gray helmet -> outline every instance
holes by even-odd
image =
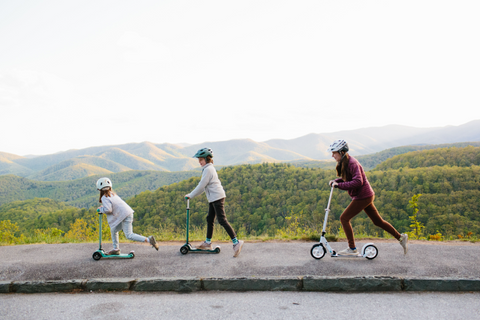
[[[210,148],[203,148],[199,150],[198,150],[196,154],[192,157],[197,158],[206,158],[207,156],[211,156],[213,159],[213,150]]]
[[[335,140],[329,147],[327,150],[329,152],[348,152],[349,150],[348,144],[345,140],[341,139],[337,140]]]

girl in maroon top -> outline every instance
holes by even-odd
[[[358,161],[347,153],[349,149],[347,142],[344,140],[336,140],[327,150],[332,152],[332,156],[337,162],[336,170],[337,174],[340,178],[330,181],[328,185],[347,191],[352,199],[352,201],[342,214],[340,220],[347,238],[349,247],[339,252],[338,255],[358,255],[355,243],[353,231],[350,220],[364,210],[374,224],[388,232],[399,241],[404,250],[405,255],[408,249],[407,243],[408,239],[408,234],[401,234],[389,223],[380,216],[374,204],[375,194],[369,183],[364,171],[362,167]]]

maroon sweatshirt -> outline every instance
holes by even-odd
[[[369,183],[362,166],[360,164],[354,157],[350,156],[348,167],[352,177],[351,181],[343,181],[343,179],[339,178],[335,180],[338,184],[338,188],[342,190],[346,190],[353,200],[357,200],[364,199],[374,196],[375,193]]]

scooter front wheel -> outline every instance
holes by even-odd
[[[98,252],[94,252],[92,258],[93,256],[93,259],[97,261],[101,259],[102,257],[102,255]]]
[[[322,243],[313,245],[310,252],[312,257],[318,260],[324,257],[326,253],[326,251]]]
[[[371,260],[378,256],[378,249],[373,245],[369,245],[364,248],[363,256],[368,259]]]
[[[188,253],[189,249],[186,245],[182,246],[180,249],[180,253],[185,255],[186,254]]]

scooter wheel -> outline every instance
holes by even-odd
[[[322,243],[313,245],[310,252],[312,257],[318,260],[324,257],[326,253],[326,251]]]
[[[134,252],[130,252],[129,255],[131,255],[131,258],[134,258],[135,256]]]
[[[97,261],[101,259],[102,257],[102,255],[98,252],[94,252],[92,258],[93,256],[93,259]]]
[[[216,247],[214,251],[216,253],[220,253],[221,249],[220,251],[220,247]]]
[[[369,245],[364,248],[363,256],[367,259],[371,260],[378,256],[378,249],[373,245]]]
[[[182,246],[180,249],[180,253],[185,255],[186,254],[187,254],[189,250],[187,246]]]

